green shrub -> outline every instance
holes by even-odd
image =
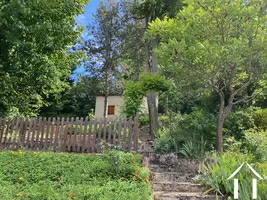
[[[187,158],[192,159],[203,159],[205,157],[205,153],[207,142],[202,139],[201,141],[186,141],[182,146],[178,152]]]
[[[257,110],[253,112],[253,116],[254,122],[257,128],[265,130],[267,129],[267,109],[260,109],[258,110]]]
[[[168,127],[170,123],[169,117],[165,115],[160,115],[158,118],[159,124],[159,128],[161,128]]]
[[[175,137],[180,138],[181,141],[201,141],[201,139],[208,142],[209,144],[213,144],[215,140],[216,126],[216,119],[214,115],[207,113],[204,111],[196,108],[192,113],[183,115],[180,119],[179,117],[177,122],[174,118],[174,121],[171,123],[175,123],[177,124],[171,127],[175,127],[176,128],[172,128],[172,135],[177,136]],[[207,148],[212,148],[209,146],[207,146]]]
[[[251,128],[252,128],[255,126],[253,116],[252,118],[253,109],[251,108],[247,108],[249,109],[244,109],[233,112],[226,118],[223,131],[224,131],[224,134],[230,137],[232,136],[237,140],[239,140],[243,138],[244,136],[244,130]]]
[[[156,139],[155,138],[154,144],[154,148],[155,152],[160,153],[177,153],[179,152],[179,148],[182,144],[183,143],[178,144],[180,143],[174,139],[176,138],[170,138],[172,137],[168,134],[164,135],[162,135],[162,136]]]
[[[149,125],[149,118],[147,114],[145,115],[140,115],[139,118],[139,125],[140,127],[144,126]]]
[[[212,163],[206,163],[202,165],[201,171],[203,175],[200,178],[200,182],[210,187],[219,194],[223,194],[229,199],[233,199],[234,188],[233,179],[227,180],[234,171],[244,163],[243,167],[240,171],[235,178],[238,178],[240,183],[239,188],[239,199],[251,199],[252,190],[251,187],[252,178],[254,178],[254,176],[248,168],[247,169],[246,163],[251,164],[254,169],[264,177],[267,175],[266,169],[267,163],[261,163],[253,164],[253,156],[250,154],[245,154],[237,152],[227,152],[219,156],[216,156],[209,160],[213,160]],[[259,180],[258,183],[259,188],[258,191],[258,197],[257,199],[261,200],[265,200],[267,196],[267,190],[266,192],[267,184],[267,180]]]
[[[245,138],[243,142],[243,145],[245,149],[246,150],[250,153],[254,155],[256,161],[267,161],[267,131],[257,131],[253,129],[250,129],[245,131]]]
[[[148,169],[141,167],[141,158],[137,155],[129,153],[124,153],[117,151],[106,152],[102,155],[71,154],[63,153],[48,153],[26,152],[18,151],[20,152],[0,152],[0,165],[1,169],[0,176],[0,189],[1,199],[51,199],[55,200],[68,199],[102,199],[106,200],[111,199],[123,200],[127,199],[132,200],[136,200],[151,199],[151,190],[147,181],[149,174]],[[116,161],[118,165],[114,165]]]
[[[161,115],[158,117],[159,127],[159,128],[163,128],[169,126],[169,117],[165,115]],[[139,126],[141,127],[147,125],[149,125],[149,116],[146,114],[142,114],[144,115],[140,115],[139,118]]]
[[[161,127],[158,134],[159,138],[154,141],[154,147],[156,152],[161,153],[178,153],[189,158],[200,158],[204,156],[206,150],[212,150],[215,139],[215,134],[216,128],[215,123],[216,121],[214,116],[203,111],[204,110],[195,109],[192,113],[183,115],[179,114],[172,115],[168,117],[164,116],[163,115],[162,120],[165,125]]]

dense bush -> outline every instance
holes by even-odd
[[[147,182],[149,173],[148,169],[141,167],[140,157],[136,155],[114,151],[107,152],[102,156],[94,155],[51,153],[38,153],[20,152],[0,152],[0,168],[1,166],[0,181],[1,186],[0,189],[1,199],[13,199],[17,198],[22,199],[98,199],[104,200],[113,199],[123,200],[128,199],[137,200],[150,199],[150,188]]]
[[[234,171],[244,163],[243,167],[240,171],[236,176],[239,180],[239,199],[251,199],[252,190],[251,183],[253,178],[255,178],[252,172],[247,168],[246,163],[251,164],[253,168],[264,178],[267,174],[266,169],[267,163],[258,163],[256,166],[251,163],[255,162],[255,158],[250,154],[245,154],[237,152],[227,152],[219,156],[208,159],[214,161],[210,163],[203,164],[201,171],[203,175],[200,179],[201,183],[211,187],[215,191],[219,194],[229,197],[225,199],[233,200],[234,187],[234,183],[233,179],[227,180]],[[263,200],[267,199],[267,190],[266,192],[267,184],[267,180],[258,180],[258,199]]]
[[[254,124],[255,122],[256,127],[258,127],[260,129],[266,130],[267,128],[267,109],[260,109],[256,110],[253,114]]]
[[[168,121],[166,119],[162,120],[163,127],[159,133],[159,138],[155,140],[154,145],[156,152],[163,153],[171,153],[169,152],[179,153],[187,157],[192,158],[198,158],[203,156],[205,151],[213,149],[212,144],[214,144],[216,127],[215,126],[215,118],[213,115],[209,114],[202,110],[194,109],[193,113],[181,115],[181,114],[172,115]]]
[[[245,131],[245,138],[243,142],[243,148],[250,153],[254,155],[256,160],[259,161],[267,161],[267,132],[265,131],[257,131],[253,129],[250,129]]]
[[[232,112],[226,119],[224,126],[224,134],[228,136],[232,136],[237,140],[239,140],[243,138],[244,136],[244,130],[246,130],[255,126],[253,116],[253,109],[242,109],[235,112]]]
[[[160,153],[179,153],[179,149],[182,144],[177,138],[171,136],[169,129],[165,128],[167,129],[163,129],[159,130],[159,135],[160,137],[155,140],[154,143],[154,148],[155,152]]]

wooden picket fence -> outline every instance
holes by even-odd
[[[96,120],[85,118],[41,118],[43,117],[26,119],[22,118],[0,118],[0,149],[18,150],[23,149],[23,150],[44,151],[52,150],[58,152],[94,152],[99,153],[108,148],[118,148],[125,151],[138,151],[138,118],[130,119],[120,119],[116,120],[102,119]]]

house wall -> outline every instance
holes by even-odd
[[[116,116],[119,117],[121,112],[121,107],[123,104],[123,97],[121,96],[109,96],[108,99],[108,105],[114,105],[115,107],[115,114],[113,115],[108,115],[109,118],[116,117]],[[96,97],[95,114],[96,118],[103,118],[104,110],[104,97],[102,96],[98,96]],[[148,109],[146,97],[145,96],[143,102],[142,107],[144,108],[144,112],[147,113],[148,113]]]

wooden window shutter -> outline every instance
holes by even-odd
[[[109,105],[108,108],[108,115],[114,115],[115,113],[115,105]]]

